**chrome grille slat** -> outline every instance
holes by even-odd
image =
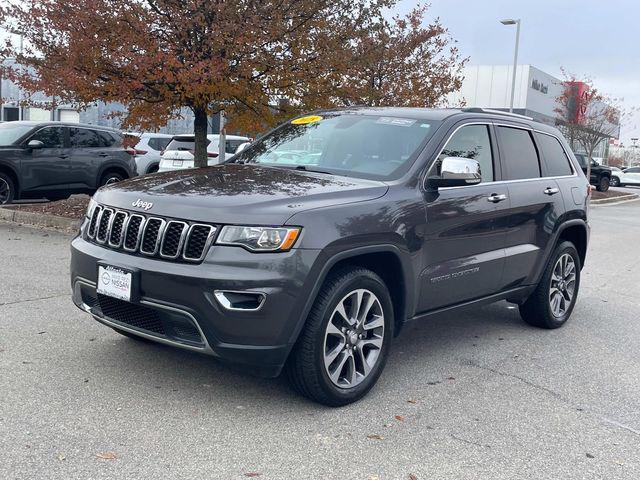
[[[184,248],[183,259],[188,261],[197,262],[203,260],[214,238],[217,228],[211,225],[203,224],[192,224],[190,227],[186,237]],[[194,245],[195,241],[202,242],[202,240],[196,237],[197,232],[203,232],[198,234],[199,236],[206,235],[201,248],[199,246],[195,247]],[[204,229],[209,229],[205,234]],[[196,252],[199,255],[195,255]]]
[[[180,221],[169,221],[166,225],[165,229],[163,233],[159,252],[161,257],[164,258],[175,259],[180,255],[188,229],[188,225],[184,222]]]
[[[123,240],[123,236],[125,224],[129,213],[119,210],[113,214],[113,218],[111,223],[111,227],[108,234],[108,242],[109,246],[113,247],[118,248],[122,245]]]
[[[103,244],[107,241],[111,227],[113,219],[114,210],[110,208],[104,208],[101,213],[99,221],[95,238],[98,243]]]
[[[92,242],[108,248],[130,254],[159,258],[170,261],[197,263],[203,260],[212,244],[218,229],[216,225],[189,222],[183,220],[151,216],[97,204],[90,213],[89,221],[85,233],[85,238]]]
[[[138,249],[144,226],[146,221],[144,216],[137,214],[131,214],[127,220],[125,228],[123,246],[124,250],[131,252],[136,252]]]
[[[140,252],[146,255],[152,256],[157,254],[164,231],[167,222],[161,218],[155,217],[151,217],[147,219],[142,235],[140,246]],[[147,248],[147,242],[149,246],[153,245],[153,248]]]

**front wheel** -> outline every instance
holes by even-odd
[[[620,181],[617,176],[612,176],[611,179],[610,184],[612,187],[616,187],[620,186]]]
[[[303,330],[292,352],[287,365],[288,376],[295,389],[303,395],[322,404],[335,407],[349,404],[362,398],[375,384],[385,366],[393,334],[394,323],[392,302],[387,287],[379,276],[368,269],[352,267],[335,273],[326,281],[316,299]]]
[[[608,177],[601,177],[598,182],[597,187],[596,186],[597,191],[604,192],[608,191],[610,184],[610,178]]]
[[[15,186],[12,178],[5,174],[0,171],[0,205],[10,204],[15,198]]]
[[[532,294],[520,308],[521,317],[529,324],[541,328],[552,329],[562,327],[569,318],[575,305],[580,283],[580,259],[577,251],[572,242],[564,241],[557,246],[552,255],[540,281]]]

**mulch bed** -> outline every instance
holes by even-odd
[[[90,198],[88,195],[73,195],[69,199],[51,202],[17,205],[13,205],[6,207],[14,210],[51,215],[59,216],[67,218],[77,219],[82,218],[86,211]]]
[[[594,189],[592,192],[592,200],[596,200],[612,198],[630,195],[628,192],[619,191],[610,189],[605,192],[599,192]]]

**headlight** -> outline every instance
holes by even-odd
[[[93,211],[98,204],[97,203],[92,197],[89,202],[85,216],[88,218],[91,218],[92,214]]]
[[[298,237],[301,229],[297,227],[263,227],[241,226],[226,226],[222,228],[216,243],[221,244],[242,246],[252,251],[261,252],[287,251],[291,249]]]

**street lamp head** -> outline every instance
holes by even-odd
[[[518,19],[504,19],[499,21],[504,25],[514,25],[518,23],[519,23],[520,20]]]

